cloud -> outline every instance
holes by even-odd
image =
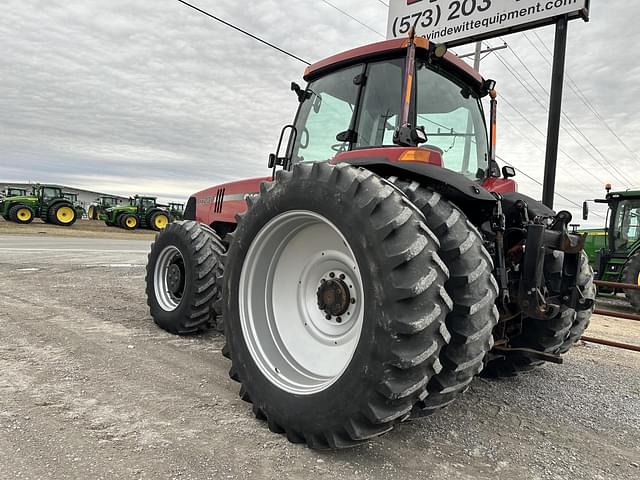
[[[0,179],[65,183],[127,195],[136,192],[179,198],[221,181],[265,175],[267,155],[273,150],[281,127],[292,120],[297,104],[288,87],[291,80],[300,81],[305,66],[174,1],[112,0],[33,0],[29,2],[7,0],[0,21]],[[635,153],[640,151],[638,81],[640,77],[639,62],[625,53],[639,34],[633,22],[640,14],[640,6],[618,1],[593,3],[591,23],[571,22],[567,70],[584,94]],[[322,2],[308,0],[300,2],[193,0],[198,5],[312,62],[353,46],[380,40],[375,34]],[[628,152],[568,87],[565,93],[565,111],[600,151],[600,155],[575,132],[580,144],[563,132],[561,146],[573,159],[560,155],[557,188],[576,203],[599,194],[604,181],[637,183],[638,158]],[[501,101],[500,108],[500,155],[537,179],[542,179],[545,139],[523,117],[546,133],[547,114],[493,54],[482,62],[483,75],[497,79],[501,95],[521,112],[522,117]],[[505,38],[547,91],[550,77],[549,55],[544,59],[522,33]],[[378,2],[359,0],[338,5],[380,32],[386,31],[387,10]],[[504,49],[500,54],[544,106],[549,99],[511,52]],[[541,187],[523,177],[519,179],[523,191],[539,197]],[[538,32],[548,48],[552,48],[553,27]],[[624,174],[617,174],[601,157],[601,153]],[[532,33],[528,34],[542,53],[546,51]],[[585,173],[575,162],[593,174]]]

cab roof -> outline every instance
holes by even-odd
[[[393,56],[399,54],[409,46],[409,39],[403,38],[383,41],[363,46],[337,54],[310,65],[305,71],[304,76],[305,81],[310,81],[331,71],[336,70],[354,64],[387,56]],[[480,86],[484,81],[483,77],[474,69],[456,55],[447,51],[442,60],[463,75],[470,81],[475,82]],[[423,37],[417,37],[415,40],[416,47],[424,53],[429,50],[430,45],[429,40]]]
[[[640,190],[628,190],[624,191],[620,191],[612,192],[608,196],[615,197],[623,197],[623,198],[627,197],[640,198]]]

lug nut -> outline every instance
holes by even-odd
[[[342,323],[342,319],[341,317],[337,317],[336,320],[337,323]]]
[[[329,275],[330,278],[335,278],[335,273],[331,272]]]
[[[354,298],[351,299],[351,304],[355,304],[356,303],[356,299]]]
[[[339,278],[342,280],[344,280],[346,278],[344,274],[340,274]]]
[[[328,320],[331,320],[332,318],[332,316],[327,314],[325,318]]]

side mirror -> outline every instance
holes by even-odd
[[[291,82],[291,91],[295,92],[297,96],[300,103],[304,102],[307,99],[311,97],[311,92],[308,91],[303,89],[300,85],[295,82]]]
[[[588,203],[589,202],[585,201],[583,203],[583,212],[582,216],[584,221],[587,221],[589,216],[589,208]]]
[[[502,169],[502,173],[504,178],[507,179],[512,178],[516,176],[516,172],[514,167],[510,166],[504,166]]]

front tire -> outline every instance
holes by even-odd
[[[131,231],[137,229],[140,223],[139,217],[134,214],[124,214],[119,221],[120,228]]]
[[[33,222],[35,214],[32,208],[27,205],[14,205],[9,211],[9,216],[8,216],[10,220],[19,224],[29,224]]]
[[[250,201],[249,212],[240,219],[227,256],[222,304],[227,344],[224,352],[232,359],[231,378],[241,383],[240,397],[252,403],[255,416],[267,421],[270,431],[285,434],[290,441],[321,449],[345,448],[384,433],[409,416],[415,403],[426,398],[428,381],[442,369],[437,355],[450,336],[443,322],[452,304],[444,288],[448,272],[437,254],[438,242],[409,202],[400,193],[369,171],[347,165],[296,164],[291,172],[278,171],[275,182],[261,185],[259,198]]]
[[[193,221],[174,222],[157,235],[148,257],[146,280],[147,303],[154,322],[161,328],[173,334],[184,335],[202,332],[216,325],[217,315],[214,304],[220,299],[220,288],[217,284],[217,278],[222,276],[223,270],[222,260],[225,250],[220,239],[210,227]]]

